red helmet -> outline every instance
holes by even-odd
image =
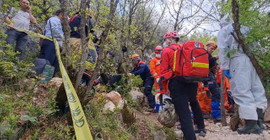
[[[165,34],[163,38],[164,40],[170,37],[176,38],[180,38],[177,32],[178,31],[172,31],[168,32]]]
[[[163,49],[162,46],[156,46],[155,51],[155,53],[160,53],[162,50]]]

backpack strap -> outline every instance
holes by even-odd
[[[78,14],[76,14],[68,21],[71,22],[78,16],[80,15]]]

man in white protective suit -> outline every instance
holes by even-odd
[[[264,130],[263,121],[263,113],[267,106],[267,100],[265,96],[265,91],[260,79],[256,71],[249,58],[243,51],[242,47],[234,38],[232,34],[236,35],[236,34],[233,28],[233,24],[230,20],[229,16],[227,15],[221,20],[220,24],[222,29],[219,31],[217,41],[218,51],[219,49],[220,66],[224,73],[224,75],[230,79],[230,83],[232,95],[235,102],[239,107],[239,114],[240,118],[245,120],[245,126],[242,128],[238,128],[237,131],[240,134],[251,134],[249,133],[260,134]],[[248,28],[241,26],[241,33],[246,37],[248,32]],[[251,47],[255,45],[253,45],[247,45]]]

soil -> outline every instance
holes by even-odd
[[[207,133],[205,137],[201,137],[197,135],[197,139],[200,140],[270,140],[270,124],[266,124],[265,122],[266,129],[263,133],[263,134],[258,135],[254,134],[244,135],[239,135],[236,131],[232,131],[230,128],[229,124],[230,118],[228,115],[226,120],[228,125],[229,126],[222,126],[222,124],[220,123],[214,123],[213,120],[209,119],[205,120],[205,124]],[[158,113],[144,113],[137,111],[136,114],[136,118],[140,119],[144,119],[151,122],[155,124],[159,127],[164,127],[158,122],[157,117],[158,119]]]

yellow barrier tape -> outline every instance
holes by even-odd
[[[37,33],[31,32],[32,31],[17,28],[13,28],[19,31],[34,35],[35,36],[53,41],[55,45],[56,53],[58,59],[60,71],[61,71],[62,78],[64,85],[67,97],[69,104],[73,122],[73,126],[75,130],[75,133],[77,140],[93,140],[85,115],[78,97],[74,87],[72,84],[72,83],[61,60],[59,44],[56,40]]]
[[[174,53],[174,58],[173,71],[175,71],[176,67],[176,63],[177,63],[176,59],[177,55],[177,49]]]
[[[78,97],[75,90],[67,73],[61,60],[60,55],[60,51],[58,42],[54,39],[54,41],[53,41],[56,47],[56,52],[59,63],[59,67],[61,72],[64,85],[68,100],[73,120],[73,125],[75,130],[76,138],[79,140],[93,140],[87,121]]]
[[[192,67],[207,68],[209,68],[209,64],[205,63],[203,63],[193,62],[192,65]]]

